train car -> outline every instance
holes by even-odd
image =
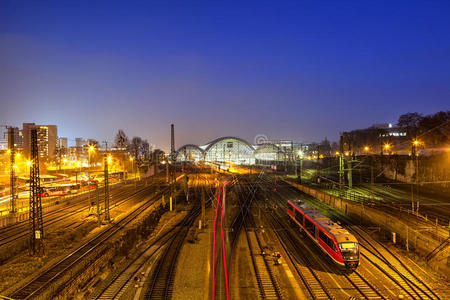
[[[40,189],[41,197],[59,196],[63,196],[66,195],[70,193],[70,187],[60,186],[41,186],[41,191]]]
[[[336,263],[349,269],[355,269],[360,263],[359,246],[357,239],[345,229],[327,217],[324,216],[304,203],[299,201],[288,201],[287,212],[291,219],[303,229],[307,234],[319,247],[325,253]]]
[[[40,189],[41,197],[59,196],[63,196],[71,194],[75,194],[79,192],[80,188],[80,184],[74,183],[63,183],[65,184],[53,185],[45,186],[41,186],[41,191]]]

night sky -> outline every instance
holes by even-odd
[[[167,149],[169,142],[170,123],[175,123],[177,147],[185,143],[201,144],[220,136],[235,135],[253,142],[255,135],[264,134],[273,139],[291,139],[299,141],[337,140],[340,131],[368,127],[374,123],[395,122],[401,113],[418,111],[426,114],[450,108],[450,1],[235,1],[62,1],[0,0],[0,124],[21,126],[22,121],[58,125],[59,136],[86,137],[112,140],[118,129],[124,129],[129,136],[140,135],[154,145]]]

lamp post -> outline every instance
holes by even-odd
[[[137,187],[136,179],[136,175],[134,167],[134,158],[130,156],[130,160],[132,164],[132,172],[134,175],[135,191]]]
[[[416,213],[418,216],[419,210],[419,199],[418,194],[419,196],[418,186],[418,182],[419,180],[418,175],[419,177],[418,170],[419,172],[418,157],[419,155],[418,148],[421,143],[418,139],[415,139],[413,142],[413,150],[414,150],[412,154],[416,157],[414,157],[415,161],[415,177],[416,197],[417,198],[416,205]]]
[[[384,146],[384,148],[389,156],[390,153],[390,148],[391,148],[390,144],[386,143]]]
[[[89,207],[91,207],[91,187],[90,176],[91,158],[91,152],[95,150],[94,146],[90,145],[88,149],[88,182],[88,195]]]
[[[371,198],[373,201],[374,191],[374,177],[373,166],[373,162],[372,157],[369,152],[370,151],[370,147],[365,145],[364,150],[366,154],[366,155],[371,157],[370,162],[371,180],[370,178],[371,190]],[[387,144],[386,144],[386,145],[390,146]]]

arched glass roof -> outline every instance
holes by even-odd
[[[240,138],[236,137],[222,137],[213,141],[208,144],[205,150],[205,160],[208,161],[221,163],[244,164],[254,164],[254,154],[255,150],[253,146],[246,141]]]

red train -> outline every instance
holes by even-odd
[[[307,206],[306,204],[299,201],[288,201],[287,212],[292,219],[299,225],[316,244],[338,264],[347,268],[352,269],[356,268],[359,264],[359,247],[357,239],[345,229],[330,219],[324,216],[317,211]]]

